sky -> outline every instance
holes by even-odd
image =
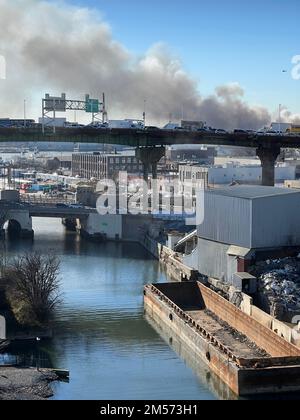
[[[137,54],[143,54],[153,43],[164,42],[181,58],[184,67],[198,82],[202,93],[211,94],[216,86],[231,82],[238,82],[245,89],[247,100],[265,106],[271,110],[276,109],[281,102],[295,113],[300,112],[298,100],[300,89],[300,81],[293,80],[291,76],[292,65],[291,60],[294,55],[300,54],[300,4],[299,0],[209,0],[153,0],[149,1],[133,0],[89,0],[87,1],[75,1],[71,3],[91,6],[100,10],[104,18],[111,26],[114,37],[125,45],[128,49]],[[281,72],[288,69],[288,73]]]
[[[210,125],[227,128],[259,128],[278,117],[278,107],[282,105],[282,119],[298,122],[300,117],[298,100],[300,81],[292,78],[292,57],[300,54],[299,0],[239,0],[171,0],[86,0],[0,0],[0,55],[6,59],[7,75],[6,80],[1,80],[0,70],[0,117],[5,112],[17,117],[23,114],[23,101],[26,97],[28,112],[35,118],[39,117],[41,97],[47,92],[57,95],[63,92],[78,97],[86,92],[98,97],[103,90],[107,94],[110,116],[115,118],[141,116],[145,100],[150,122],[161,124],[171,116],[176,121],[182,117],[203,119]]]

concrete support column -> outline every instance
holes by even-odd
[[[260,158],[262,166],[262,186],[275,186],[275,164],[280,154],[280,147],[276,146],[272,147],[272,144],[268,147],[260,146],[257,150],[257,156]]]
[[[66,228],[67,232],[68,231],[76,232],[77,228],[77,220],[72,218],[68,219],[62,219],[62,223]]]
[[[165,147],[155,147],[152,146],[148,147],[136,148],[136,155],[137,159],[141,161],[144,167],[144,180],[148,183],[149,170],[151,166],[153,179],[157,179],[157,166],[159,162],[165,154]]]
[[[144,164],[143,162],[143,178],[146,183],[148,183],[149,175],[149,169],[150,167],[149,163],[145,162]]]
[[[152,166],[152,174],[153,180],[157,180],[157,163],[153,163]]]

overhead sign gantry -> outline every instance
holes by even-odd
[[[59,113],[69,111],[81,111],[92,114],[92,121],[98,120],[104,122],[105,122],[107,117],[107,113],[105,109],[105,97],[103,93],[103,99],[102,103],[99,99],[92,99],[88,94],[85,96],[85,100],[71,100],[66,98],[66,94],[62,93],[60,97],[55,97],[45,93],[45,98],[42,99],[42,124],[43,132],[45,131],[45,127],[50,126],[53,128],[53,132],[55,133],[55,125],[56,115],[59,111]]]

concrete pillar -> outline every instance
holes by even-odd
[[[67,231],[76,232],[77,228],[77,220],[72,218],[67,218],[69,219],[62,219],[62,223],[66,228]]]
[[[276,146],[272,147],[272,145],[269,147],[260,146],[257,150],[257,156],[260,158],[262,166],[262,186],[275,186],[275,164],[277,159],[280,154],[280,147]]]
[[[6,340],[6,319],[2,316],[0,314],[0,340]]]
[[[136,148],[136,155],[137,159],[141,161],[144,167],[144,180],[148,183],[149,169],[151,166],[153,179],[157,179],[157,165],[162,158],[165,154],[165,147],[155,147],[152,146],[148,147]]]
[[[6,220],[8,221],[8,229],[12,234],[12,236],[18,237],[22,239],[34,239],[34,232],[32,228],[32,219],[29,214],[28,210],[9,210],[6,216]]]
[[[122,240],[123,235],[122,232],[122,215],[114,214],[101,215],[92,213],[87,218],[81,219],[80,235],[92,241],[99,242]]]
[[[157,180],[157,163],[153,163],[152,166],[152,176],[153,180]]]
[[[149,163],[145,162],[144,164],[143,162],[143,178],[146,183],[148,183],[149,173],[149,167],[150,167]]]

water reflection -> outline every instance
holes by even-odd
[[[8,258],[21,252],[32,250],[57,254],[61,259],[61,277],[64,302],[56,315],[54,338],[13,349],[11,355],[20,356],[34,366],[47,366],[70,370],[70,384],[55,384],[55,399],[214,399],[215,397],[205,382],[199,380],[192,370],[173,351],[146,321],[143,315],[143,288],[145,284],[166,281],[166,276],[156,261],[141,247],[135,244],[93,244],[80,239],[76,234],[65,234],[64,228],[58,220],[34,219],[34,229],[36,233],[34,242],[5,243],[4,253]]]
[[[198,356],[193,353],[190,347],[185,344],[170,328],[163,324],[159,324],[147,315],[146,316],[146,320],[161,337],[188,366],[193,370],[199,379],[209,390],[216,398],[223,400],[237,400],[238,398],[230,389],[230,388],[223,383],[218,376],[213,373],[201,360]]]

